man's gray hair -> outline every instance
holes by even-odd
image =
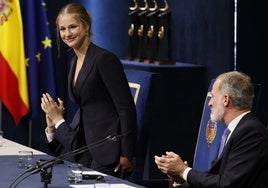
[[[233,104],[236,108],[241,110],[246,109],[251,109],[253,104],[254,94],[254,85],[251,80],[249,76],[242,72],[236,71],[230,71],[232,72],[228,72],[220,74],[217,78],[217,80],[220,80],[219,89],[223,94],[227,94],[231,99]]]

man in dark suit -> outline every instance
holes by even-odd
[[[214,160],[211,168],[206,172],[200,172],[189,167],[186,161],[183,161],[180,156],[173,152],[168,152],[161,156],[155,156],[155,162],[160,170],[174,180],[174,186],[184,188],[259,188],[268,188],[268,132],[266,128],[251,112],[254,95],[254,88],[249,76],[241,72],[236,71],[232,71],[219,75],[213,85],[211,93],[211,98],[208,105],[211,107],[211,120],[217,122],[225,122],[229,133],[223,143],[223,149]]]

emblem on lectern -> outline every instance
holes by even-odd
[[[214,140],[216,135],[217,129],[217,123],[213,121],[210,119],[209,120],[206,127],[206,140],[209,148],[211,144]]]

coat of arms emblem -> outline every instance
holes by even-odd
[[[215,138],[217,130],[217,123],[212,121],[211,120],[210,118],[209,120],[206,127],[206,140],[209,148],[211,144]]]

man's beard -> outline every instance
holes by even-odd
[[[224,114],[224,110],[222,106],[221,107],[215,110],[211,111],[210,117],[212,121],[217,122],[222,122],[223,120]]]

